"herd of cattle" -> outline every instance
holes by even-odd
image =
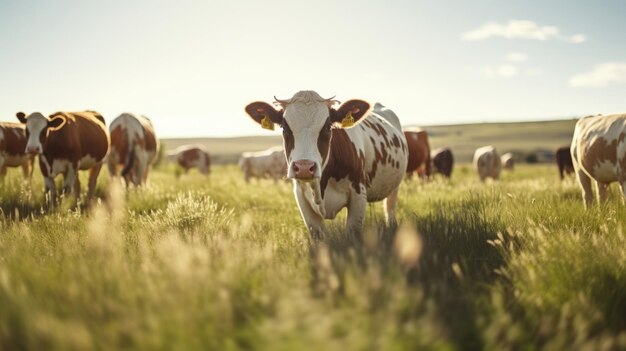
[[[372,107],[363,100],[350,100],[335,108],[340,103],[332,98],[326,100],[313,91],[300,91],[291,98],[284,100],[275,99],[274,105],[259,101],[248,104],[245,110],[252,119],[266,129],[282,128],[284,146],[257,152],[248,152],[241,155],[239,165],[247,182],[252,178],[293,179],[295,197],[305,224],[315,238],[324,233],[324,219],[333,219],[342,208],[348,208],[347,231],[357,232],[362,229],[367,202],[384,201],[385,217],[388,223],[395,223],[395,210],[399,186],[402,180],[415,174],[426,180],[438,173],[449,179],[453,170],[454,160],[451,148],[441,148],[431,151],[427,131],[420,129],[402,129],[399,119],[393,111],[378,103]],[[102,165],[106,163],[112,176],[121,175],[127,185],[142,186],[147,180],[150,169],[157,156],[159,145],[152,123],[148,117],[125,113],[113,120],[107,129],[103,116],[94,111],[58,112],[47,117],[38,112],[27,115],[20,112],[16,114],[20,123],[0,122],[0,175],[4,176],[8,167],[22,167],[25,178],[31,177],[35,155],[39,156],[39,164],[48,198],[52,204],[56,204],[56,190],[54,179],[61,173],[64,177],[64,193],[73,195],[78,199],[80,192],[78,170],[90,170],[87,200],[92,198]],[[605,201],[607,185],[617,180],[626,194],[626,115],[584,117],[577,122],[571,147],[557,149],[556,158],[561,179],[567,174],[574,173],[582,189],[585,206],[592,204],[591,182],[596,182],[599,202]],[[498,180],[502,169],[514,170],[514,156],[510,153],[500,156],[494,146],[484,146],[475,151],[473,164],[481,181],[490,178]],[[186,171],[194,167],[206,175],[210,172],[210,155],[202,146],[187,145],[167,155]]]

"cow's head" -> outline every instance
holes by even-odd
[[[58,130],[64,126],[67,121],[65,117],[61,115],[55,115],[50,119],[38,112],[32,113],[27,117],[22,111],[15,114],[20,122],[26,125],[26,132],[27,142],[25,152],[31,154],[41,154],[43,151],[43,145],[45,145],[49,132]]]
[[[323,99],[315,91],[300,91],[288,100],[276,100],[275,104],[282,108],[279,111],[266,102],[253,102],[246,106],[246,111],[254,120],[265,128],[272,129],[275,123],[282,127],[285,153],[288,165],[287,178],[307,181],[321,177],[321,172],[327,161],[331,144],[332,128],[347,128],[361,119],[368,111],[370,106],[367,102],[360,100],[350,100],[343,104],[338,109],[332,108],[337,101],[331,99]]]

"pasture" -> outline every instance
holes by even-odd
[[[17,171],[11,170],[0,191],[0,350],[173,350],[383,350],[574,349],[605,350],[626,348],[626,218],[617,187],[612,187],[608,205],[584,211],[579,189],[572,179],[560,185],[555,165],[519,165],[514,173],[504,172],[501,182],[480,184],[474,170],[458,163],[450,182],[405,181],[400,188],[398,215],[400,230],[384,227],[381,204],[368,206],[366,228],[361,239],[343,235],[345,212],[329,228],[329,233],[318,245],[311,244],[294,200],[291,184],[264,180],[245,185],[241,172],[234,166],[216,166],[208,179],[195,171],[178,179],[171,165],[152,171],[149,187],[125,193],[119,186],[112,186],[105,171],[99,179],[97,193],[103,200],[86,214],[64,206],[44,215],[41,176],[36,171],[32,184],[24,187]]]

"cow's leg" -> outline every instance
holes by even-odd
[[[593,196],[591,182],[590,178],[581,168],[576,171],[576,176],[582,191],[583,200],[586,208],[588,208],[592,205],[593,201]]]
[[[324,237],[325,229],[324,219],[316,212],[312,209],[311,204],[307,199],[303,191],[311,191],[308,188],[303,186],[301,187],[294,183],[294,192],[296,196],[296,200],[298,204],[301,214],[306,226],[310,233],[313,240],[316,241],[320,240]]]
[[[388,197],[384,199],[385,219],[387,225],[391,226],[397,224],[395,216],[396,210],[397,199],[399,188],[396,188]]]
[[[597,194],[598,198],[598,203],[601,205],[606,203],[607,197],[607,191],[609,184],[596,181]]]
[[[24,180],[28,180],[31,179],[33,166],[33,161],[34,160],[30,159],[25,162],[21,166],[24,179]]]
[[[626,180],[622,180],[620,183],[620,185],[622,193],[622,204],[625,205],[626,205]]]
[[[45,195],[48,206],[56,207],[57,203],[56,194],[56,186],[53,178],[49,177],[45,177],[44,179],[45,189]]]
[[[348,206],[347,225],[346,223],[347,231],[350,235],[356,238],[360,238],[362,235],[367,204],[367,199],[364,191],[361,191],[361,194],[357,194],[353,191],[351,195],[350,200]],[[365,190],[363,186],[363,190]]]
[[[99,175],[100,171],[102,167],[102,163],[99,163],[90,169],[88,186],[87,201],[90,202],[93,197],[95,193],[95,189],[97,184],[97,179]]]
[[[63,192],[65,196],[69,196],[70,193],[71,195],[72,189],[76,190],[77,175],[77,171],[78,169],[77,164],[69,164],[66,171],[64,174],[64,187]],[[75,194],[76,198],[78,194]]]
[[[144,178],[145,173],[147,168],[147,159],[144,154],[144,156],[140,157],[138,157],[139,159],[137,163],[137,166],[135,170],[136,171],[133,177],[134,178],[133,182],[136,186],[140,186]]]

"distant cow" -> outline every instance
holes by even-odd
[[[603,203],[606,199],[608,185],[612,182],[618,181],[624,194],[626,193],[626,114],[599,116],[590,116],[582,118],[576,123],[571,148],[571,154],[576,176],[581,188],[585,206],[590,207],[593,201],[592,181],[596,183],[598,191],[598,202]]]
[[[503,169],[511,171],[514,170],[514,163],[515,163],[513,154],[509,152],[510,153],[506,153],[501,156],[501,162]]]
[[[559,175],[561,180],[563,180],[566,173],[568,175],[574,173],[574,166],[572,161],[572,157],[569,146],[565,146],[557,149],[556,152],[556,161],[559,171]]]
[[[378,103],[369,114],[370,104],[361,100],[350,100],[335,109],[336,100],[323,98],[314,91],[300,91],[288,100],[275,100],[282,109],[278,110],[265,102],[252,102],[244,108],[251,118],[265,128],[273,130],[275,124],[281,126],[288,167],[287,177],[294,180],[294,194],[304,222],[314,238],[319,238],[325,231],[324,219],[332,219],[344,208],[348,208],[347,230],[357,236],[363,228],[367,203],[385,199],[385,212],[387,223],[395,223],[395,212],[398,188],[405,174],[408,154],[405,138],[396,114]]]
[[[211,162],[209,154],[203,146],[199,145],[186,145],[178,147],[174,152],[168,154],[175,159],[177,163],[181,166],[186,173],[192,168],[197,168],[202,174],[207,175],[210,173],[210,166]]]
[[[450,149],[446,147],[442,148],[439,148],[433,151],[431,155],[434,173],[440,173],[446,178],[450,178],[453,168],[454,160],[453,155]]]
[[[418,128],[410,129],[404,131],[409,153],[407,167],[407,176],[410,178],[415,171],[424,179],[431,176],[431,167],[430,148],[427,131]]]
[[[111,139],[111,151],[107,160],[109,171],[112,176],[117,176],[119,168],[122,167],[121,175],[124,179],[127,186],[132,183],[137,187],[146,182],[150,168],[156,157],[158,148],[158,142],[151,121],[145,116],[123,113],[111,122],[109,127]]]
[[[501,170],[501,160],[495,147],[490,145],[488,146],[484,146],[476,150],[474,155],[473,162],[481,181],[484,182],[486,178],[490,177],[495,180],[498,180]]]
[[[25,151],[27,139],[24,124],[5,122],[0,122],[0,178],[4,178],[7,171],[7,167],[22,167],[23,174],[25,179],[29,179],[32,175],[34,159],[33,155],[27,154]]]
[[[258,179],[267,177],[271,178],[276,182],[287,175],[287,163],[282,145],[258,152],[244,152],[239,160],[239,165],[244,174],[245,181],[249,182],[252,177],[258,178]]]
[[[27,141],[26,152],[30,154],[39,154],[39,163],[45,184],[45,189],[51,203],[56,205],[56,190],[53,178],[60,174],[64,174],[64,192],[69,195],[73,190],[77,202],[80,196],[80,186],[78,174],[78,170],[90,170],[87,199],[90,200],[93,196],[98,176],[104,159],[109,152],[110,142],[109,136],[104,119],[99,113],[92,111],[82,112],[57,112],[47,117],[38,112],[32,113],[27,117],[24,113],[18,112],[17,117],[26,127]]]

